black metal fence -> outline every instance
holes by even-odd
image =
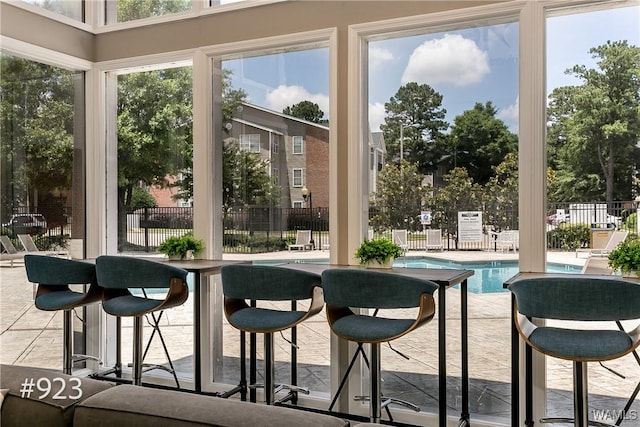
[[[286,250],[296,239],[297,230],[311,230],[315,250],[329,249],[329,208],[282,208],[254,207],[242,211],[226,212],[223,219],[224,226],[223,249],[229,253],[255,253]],[[546,224],[548,248],[552,250],[570,250],[590,245],[592,233],[596,230],[617,228],[637,232],[636,202],[623,202],[556,203],[551,205],[544,220]],[[126,215],[126,233],[121,233],[119,246],[122,251],[155,252],[158,245],[170,235],[181,236],[193,230],[193,208],[175,208],[151,208],[139,209]],[[499,229],[491,224],[482,223],[482,234],[472,241],[467,241],[459,236],[457,215],[446,216],[441,223],[421,226],[416,230],[409,230],[407,241],[409,250],[424,250],[426,246],[426,230],[432,228],[441,229],[444,250],[498,250],[496,243],[496,232],[519,229],[517,211],[505,212],[508,222]],[[41,238],[59,236],[69,232],[67,223],[49,228]],[[392,237],[392,229],[371,229],[374,237]],[[483,213],[482,218],[489,217]]]

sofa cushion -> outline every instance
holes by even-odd
[[[0,425],[4,427],[25,426],[37,426],[60,427],[72,425],[74,407],[78,402],[99,392],[110,388],[113,384],[87,378],[74,377],[50,370],[12,365],[0,365],[0,388],[9,390],[4,399],[1,409]],[[29,396],[22,397],[23,382],[31,380],[35,381],[33,391]],[[47,396],[40,399],[45,393],[37,388],[37,382],[41,380],[40,387],[44,389],[50,384],[51,388]],[[65,389],[61,388],[64,383]],[[57,395],[57,400],[53,397]]]
[[[143,427],[169,427],[200,426],[238,427],[272,425],[282,427],[290,426],[341,427],[350,425],[347,421],[332,416],[288,408],[245,402],[236,400],[161,389],[146,388],[129,385],[119,385],[89,398],[78,405],[75,411],[74,427],[124,427],[128,426]]]

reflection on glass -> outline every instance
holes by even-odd
[[[640,138],[638,123],[640,107],[640,8],[636,6],[585,12],[579,9],[558,11],[550,10],[547,18],[546,75],[548,103],[547,114],[548,186],[547,239],[549,251],[588,252],[592,249],[604,249],[616,230],[633,235],[637,232],[637,143]],[[627,413],[623,410],[638,381],[638,366],[632,354],[605,364],[606,368],[594,363],[589,365],[589,417],[595,421],[608,423],[623,422],[637,423],[637,408],[632,405]],[[571,362],[547,357],[547,416],[573,416]],[[585,272],[600,274],[608,270],[606,257],[591,257],[585,261]],[[617,328],[613,323],[598,325],[602,328]]]
[[[442,257],[458,262],[457,250],[473,251],[473,261],[489,265],[494,252],[518,253],[518,187],[517,183],[518,115],[518,22],[463,28],[443,32],[371,41],[369,45],[369,171],[369,237],[393,237],[392,230],[408,230],[407,244],[410,250],[444,250]],[[504,421],[510,410],[509,343],[510,311],[508,295],[499,292],[481,295],[470,292],[468,305],[470,349],[471,416]],[[423,328],[396,341],[394,348],[411,357],[409,361],[390,349],[382,354],[383,392],[390,397],[404,389],[403,397],[427,411],[437,411],[437,337],[435,328]],[[448,335],[449,375],[458,386],[461,377],[459,331],[455,328]],[[461,409],[461,398],[456,386],[452,386],[448,398],[450,406]],[[414,260],[397,260],[395,264],[412,265]],[[501,242],[507,236],[511,239],[508,245]],[[450,302],[458,295],[452,292]]]
[[[83,0],[21,0],[42,8],[82,22],[84,21],[83,8]]]

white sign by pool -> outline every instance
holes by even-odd
[[[458,214],[458,242],[478,242],[483,240],[482,227],[482,213],[479,211],[460,211]]]

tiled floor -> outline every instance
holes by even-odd
[[[479,416],[507,423],[510,411],[510,297],[508,293],[469,294],[470,402],[472,417]],[[0,270],[0,362],[58,369],[61,365],[62,339],[60,314],[38,311],[33,305],[33,286],[28,283],[22,266],[11,268],[7,262]],[[437,407],[437,324],[433,322],[393,343],[394,348],[410,358],[406,359],[384,345],[382,354],[383,391],[386,395],[404,399],[432,411]],[[298,330],[299,356],[299,382],[312,390],[329,393],[329,329],[323,313],[304,323]],[[631,355],[605,364],[624,375],[624,380],[596,364],[590,365],[589,378],[592,408],[620,410],[640,379],[640,369]],[[181,307],[166,311],[162,320],[162,331],[180,371],[191,372],[192,324],[192,304],[190,300]],[[572,370],[570,363],[548,358],[548,411],[550,415],[571,415]],[[236,384],[239,349],[238,333],[225,323],[223,329],[224,353],[222,382]],[[458,290],[451,289],[447,309],[447,354],[460,355]],[[460,363],[454,356],[448,359],[449,385],[448,406],[454,414],[460,407]],[[460,261],[470,261],[478,259],[515,259],[516,255],[490,252],[429,252],[429,256]],[[328,251],[252,255],[249,259],[303,259],[328,257]],[[277,372],[282,372],[282,382],[287,382],[289,346],[285,340],[276,337]],[[580,265],[585,260],[576,258],[574,253],[549,253],[549,261]],[[124,320],[123,355],[125,362],[130,353],[131,323]],[[152,347],[150,360],[164,362],[164,356],[156,342]],[[638,421],[628,420],[622,426],[640,425]],[[640,411],[638,398],[630,409]],[[262,343],[258,340],[258,359],[262,354]],[[227,258],[239,259],[244,256],[236,255]],[[411,256],[425,255],[412,252]]]

